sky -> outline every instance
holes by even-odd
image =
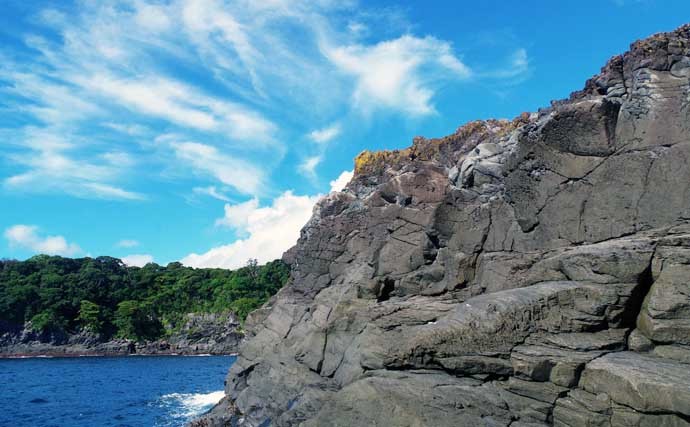
[[[439,1],[273,0],[182,0],[60,1],[2,0],[0,8],[0,258],[24,259],[40,253],[77,257],[107,255],[122,258],[129,266],[180,261],[188,266],[237,268],[253,257],[264,263],[278,257],[294,243],[319,197],[342,188],[352,175],[353,159],[360,151],[409,147],[414,136],[436,137],[451,134],[459,125],[474,119],[512,118],[525,111],[534,111],[583,87],[585,80],[598,72],[610,56],[624,52],[632,41],[662,31],[670,31],[690,20],[690,3],[686,0]]]

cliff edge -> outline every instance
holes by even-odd
[[[246,323],[249,336],[228,376],[225,400],[195,425],[284,426],[690,426],[690,68],[690,25],[634,43],[629,52],[615,57],[577,93],[542,110],[507,121],[491,120],[468,123],[451,136],[439,139],[416,138],[410,149],[358,155],[355,176],[345,190],[322,198],[289,256],[293,258],[290,282]]]

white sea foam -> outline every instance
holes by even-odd
[[[172,416],[177,419],[182,418],[191,418],[199,415],[208,410],[222,399],[224,395],[224,391],[217,391],[208,393],[175,393],[163,395],[160,400],[161,404],[165,406],[170,407]]]
[[[54,358],[54,356],[48,355],[23,355],[15,356],[11,355],[13,356],[8,356],[5,358],[12,359],[24,359],[43,358]]]

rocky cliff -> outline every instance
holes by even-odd
[[[18,357],[44,355],[55,356],[100,355],[128,355],[132,354],[155,355],[178,354],[231,354],[236,353],[244,336],[238,318],[231,312],[224,313],[188,313],[183,320],[181,326],[173,330],[169,330],[167,338],[153,341],[137,342],[125,339],[116,339],[106,340],[102,336],[86,331],[70,334],[61,331],[55,332],[36,332],[29,321],[21,327],[0,322],[0,357]]]
[[[408,150],[361,154],[356,160],[356,174],[345,190],[320,200],[296,247],[287,254],[293,263],[290,282],[263,308],[249,317],[249,336],[226,380],[226,397],[199,425],[282,426],[690,426],[690,83],[690,25],[634,43],[629,52],[611,59],[583,90],[536,113],[525,114],[512,121],[491,120],[468,123],[451,136],[439,139],[416,138]]]

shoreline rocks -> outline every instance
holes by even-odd
[[[91,356],[159,355],[195,355],[206,354],[221,355],[236,354],[240,343],[244,337],[239,321],[232,313],[189,313],[181,327],[170,334],[167,338],[153,341],[138,342],[125,339],[114,339],[105,341],[96,334],[84,331],[74,334],[42,334],[32,331],[29,324],[22,328],[4,326],[0,335],[0,358],[34,357],[43,356],[58,357]]]

